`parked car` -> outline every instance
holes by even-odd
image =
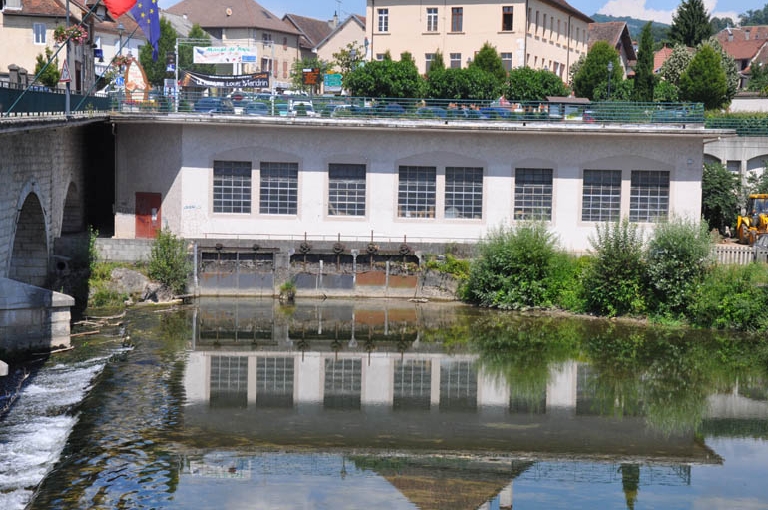
[[[416,115],[422,118],[447,118],[447,112],[444,108],[432,106],[427,106],[425,107],[421,107],[416,110]]]
[[[243,111],[245,115],[260,115],[264,116],[270,114],[270,109],[268,105],[262,102],[249,102],[245,107]]]
[[[281,116],[281,117],[288,116],[289,112],[287,103],[275,103],[274,106],[276,115]]]
[[[480,108],[480,112],[484,115],[489,119],[500,120],[508,120],[513,118],[513,113],[509,110],[505,108],[499,107],[484,107]]]
[[[448,118],[452,119],[465,120],[483,120],[489,118],[479,110],[467,108],[449,108],[446,112]]]
[[[379,104],[374,107],[374,111],[376,116],[385,117],[394,117],[401,116],[405,114],[405,108],[399,104],[395,103],[390,103],[386,104]]]
[[[203,97],[196,101],[194,105],[194,111],[204,113],[234,113],[234,107],[231,100],[218,97]]]
[[[313,105],[311,101],[299,100],[293,100],[289,102],[289,111],[291,116],[301,116],[314,117],[318,116],[314,109]]]

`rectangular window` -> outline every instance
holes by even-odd
[[[619,220],[620,212],[621,170],[584,170],[583,181],[582,206],[582,221],[614,222]]]
[[[213,178],[213,213],[228,213],[251,214],[251,173],[252,167],[251,162],[229,161],[214,161]]]
[[[210,406],[217,408],[247,408],[247,383],[248,375],[247,356],[212,356],[210,363]]]
[[[438,8],[427,8],[427,29],[426,27],[427,32],[438,32]]]
[[[294,357],[257,357],[256,362],[256,406],[261,407],[293,408],[294,375]]]
[[[547,16],[547,14],[545,13],[543,14],[542,33],[542,37],[545,38],[546,36]]]
[[[271,44],[273,40],[272,35],[273,34],[264,32],[262,35],[262,39],[263,43],[267,43]]]
[[[529,168],[516,168],[515,173],[514,210],[514,220],[551,220],[552,209],[553,169]]]
[[[35,44],[46,44],[46,25],[43,23],[33,23],[34,41]]]
[[[446,167],[445,202],[445,218],[459,218],[482,219],[483,177],[483,169],[470,167]]]
[[[21,1],[22,0],[5,0],[3,8],[6,9],[20,9],[22,8]]]
[[[328,214],[332,216],[340,215],[365,216],[366,192],[366,167],[362,164],[329,164],[329,191]]]
[[[537,10],[535,14],[535,18],[534,35],[538,35],[539,25],[540,18],[539,15],[539,11]]]
[[[632,171],[631,176],[630,201],[630,222],[655,222],[668,218],[670,177],[668,171]]]
[[[508,72],[512,69],[512,53],[510,52],[503,52],[500,54],[502,61],[505,70]]]
[[[513,6],[502,6],[502,31],[513,31]]]
[[[378,16],[378,32],[388,32],[389,28],[389,23],[388,8],[381,8],[377,10]]]
[[[399,166],[398,206],[398,217],[407,217],[435,218],[436,185],[436,167],[409,166]]]
[[[430,409],[431,399],[431,360],[397,360],[394,367],[393,409],[419,409],[426,410]]]
[[[472,362],[464,361],[442,360],[440,367],[440,400],[439,405],[441,410],[452,410],[456,411],[465,410],[473,410],[477,408],[478,378],[477,370]]]
[[[453,68],[461,68],[461,53],[450,53],[450,67]]]
[[[453,32],[463,32],[463,7],[452,7],[451,30]]]
[[[298,163],[291,163],[266,162],[261,164],[260,187],[260,196],[259,213],[264,214],[288,214],[293,215],[297,214]]]
[[[288,78],[289,74],[288,67],[288,61],[284,61],[283,64],[283,79]]]
[[[376,60],[379,61],[383,61],[385,58],[386,54],[384,53],[377,53],[376,56]]]
[[[361,359],[341,359],[325,358],[325,365],[324,394],[323,407],[329,409],[357,409],[361,408],[362,364]]]
[[[425,55],[425,71],[428,72],[430,71],[433,60],[434,62],[435,54],[433,53],[428,53],[426,54]]]
[[[262,58],[261,61],[261,70],[264,71],[270,71],[271,65],[271,59],[267,58]]]

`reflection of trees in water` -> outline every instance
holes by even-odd
[[[636,502],[639,489],[640,471],[640,466],[636,464],[621,464],[619,470],[622,477],[622,488],[625,495],[626,504],[628,509],[633,510]]]

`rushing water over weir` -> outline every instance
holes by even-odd
[[[35,508],[393,508],[488,509],[517,508],[768,508],[768,346],[763,339],[701,332],[660,330],[601,321],[494,313],[455,305],[378,301],[307,301],[288,308],[266,300],[209,299],[178,310],[132,310],[125,322],[135,347],[125,351],[116,337],[87,337],[74,351],[52,357],[35,372],[0,425],[0,508]]]

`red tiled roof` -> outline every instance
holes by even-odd
[[[590,23],[588,30],[588,47],[591,48],[594,43],[598,41],[607,41],[613,48],[623,47],[628,60],[633,61],[636,57],[634,49],[626,22],[618,22]]]
[[[63,3],[57,0],[23,0],[21,10],[5,8],[2,14],[9,15],[51,17],[59,17],[64,18],[67,14]]]
[[[167,12],[180,16],[184,16],[192,22],[197,23],[203,28],[253,28],[297,35],[300,34],[294,27],[282,20],[253,0],[183,0],[168,8]]]
[[[660,69],[666,60],[672,55],[673,49],[669,47],[665,46],[663,48],[655,52],[654,55],[653,69],[654,73],[658,73]]]
[[[292,14],[287,14],[283,17],[283,21],[290,23],[302,34],[302,46],[309,48],[313,48],[330,34],[333,29],[328,21]]]
[[[721,43],[725,52],[737,60],[750,59],[754,57],[762,46],[766,44],[767,40],[763,39],[749,39],[751,40],[731,41],[726,41]]]

